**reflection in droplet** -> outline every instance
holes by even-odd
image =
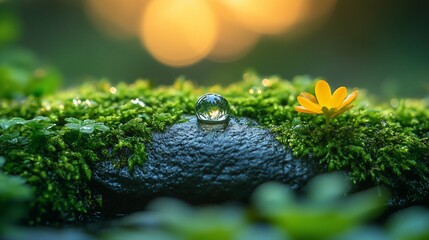
[[[201,96],[198,100],[196,104],[196,115],[199,121],[207,123],[222,123],[228,120],[230,112],[230,109],[228,101],[225,98],[218,94],[212,93],[208,93]]]

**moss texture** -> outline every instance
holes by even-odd
[[[125,84],[111,85],[107,82],[89,83],[78,88],[43,97],[30,97],[20,100],[2,100],[0,107],[0,155],[7,159],[2,169],[9,174],[20,175],[34,188],[35,196],[32,206],[31,222],[60,221],[74,221],[94,210],[100,203],[97,193],[91,190],[91,166],[93,162],[115,159],[119,167],[127,166],[131,172],[136,164],[142,164],[146,158],[145,144],[150,142],[152,131],[161,131],[170,125],[183,120],[182,114],[194,114],[194,104],[200,95],[207,92],[217,92],[227,98],[231,106],[232,115],[239,117],[250,117],[271,130],[280,142],[292,148],[295,156],[309,155],[320,160],[321,165],[328,171],[341,170],[348,171],[354,184],[383,184],[391,187],[402,181],[427,181],[429,161],[429,111],[424,101],[407,99],[392,101],[393,105],[374,105],[364,93],[359,96],[353,109],[339,116],[326,126],[323,116],[309,115],[296,112],[293,107],[297,105],[296,96],[303,91],[313,92],[315,81],[305,77],[297,77],[291,81],[283,80],[275,76],[262,79],[254,73],[246,73],[241,81],[227,87],[213,86],[208,88],[198,87],[180,77],[172,86],[153,87],[146,81],[141,80],[129,85]]]

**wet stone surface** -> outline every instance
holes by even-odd
[[[128,168],[115,169],[111,160],[98,163],[93,170],[98,189],[103,192],[103,197],[112,201],[117,201],[111,205],[125,205],[125,207],[135,208],[134,204],[143,204],[156,197],[164,196],[180,198],[192,203],[215,203],[233,200],[248,200],[253,190],[262,183],[269,181],[276,181],[284,183],[294,189],[301,189],[311,177],[315,176],[320,171],[318,162],[310,159],[300,159],[294,158],[291,151],[280,144],[269,131],[260,127],[251,120],[231,118],[228,124],[200,124],[195,117],[190,115],[187,122],[175,124],[162,133],[153,133],[153,140],[151,145],[147,146],[148,160],[141,166],[135,166],[133,173],[128,172]]]

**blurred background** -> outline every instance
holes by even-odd
[[[114,83],[122,81],[131,82],[139,78],[150,79],[155,85],[172,83],[177,77],[183,75],[201,85],[226,84],[240,80],[246,70],[253,70],[262,76],[275,74],[288,79],[296,75],[306,75],[325,78],[336,87],[340,85],[364,88],[385,98],[398,97],[421,97],[429,95],[429,2],[422,0],[409,1],[365,0],[206,0],[0,0],[0,94],[7,94],[13,86],[18,87],[31,82],[45,82],[44,86],[36,86],[37,92],[47,92],[59,86],[70,87],[88,80],[105,78]]]

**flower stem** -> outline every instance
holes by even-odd
[[[326,115],[326,126],[329,127],[330,125],[331,120],[331,116],[330,115]]]
[[[332,118],[333,118],[334,114],[335,114],[335,110],[334,108],[328,109],[328,108],[324,106],[323,108],[322,106],[322,111],[325,116],[326,120],[326,126],[329,126]]]

